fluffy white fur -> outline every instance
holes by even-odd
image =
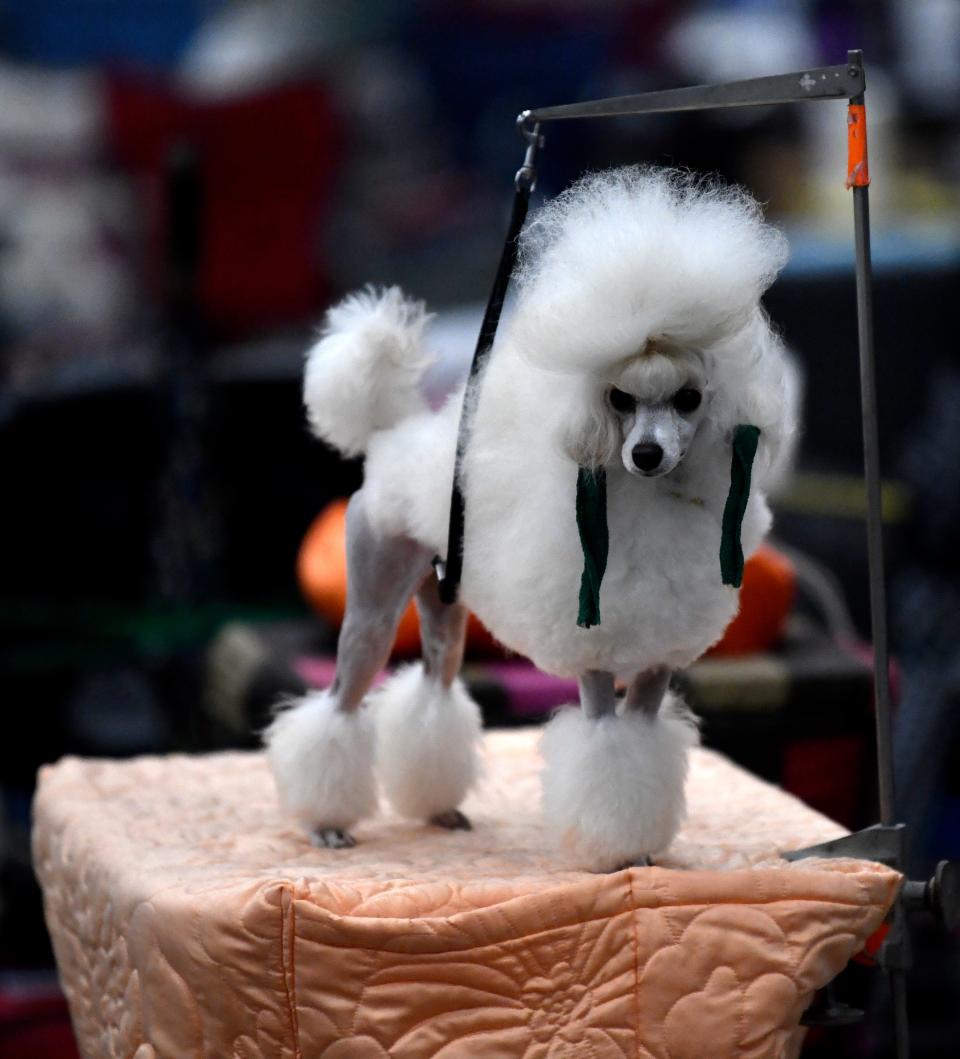
[[[466,516],[461,599],[505,645],[552,673],[569,677],[600,669],[628,678],[651,668],[688,666],[719,638],[738,608],[738,591],[722,584],[719,561],[722,514],[730,482],[731,440],[736,425],[756,424],[761,434],[741,536],[746,557],[756,549],[771,524],[765,493],[789,456],[796,395],[783,349],[758,300],[785,260],[784,238],[763,223],[759,206],[746,194],[673,171],[634,167],[587,177],[536,214],[524,236],[516,308],[504,325],[475,399],[463,469]],[[444,555],[462,390],[435,414],[426,408],[415,387],[425,362],[421,350],[424,310],[393,289],[356,295],[330,314],[325,335],[308,360],[304,395],[313,430],[349,454],[366,451],[364,509],[376,534],[411,538]],[[658,722],[639,715],[595,723],[565,715],[554,722],[544,747],[558,758],[548,771],[550,812],[578,827],[606,862],[667,844],[679,819],[688,727],[670,711]],[[575,625],[583,557],[575,519],[577,463],[606,468],[610,550],[600,595],[601,624],[587,630]],[[670,393],[694,383],[704,396],[695,420],[676,427],[669,474],[644,478],[631,469],[624,425],[610,406],[611,387],[624,388],[652,406],[657,430],[671,430]],[[403,776],[389,748],[381,758],[402,803],[423,807],[427,777]],[[631,787],[631,776],[656,766],[657,784]],[[405,731],[388,747],[415,748]],[[588,794],[578,795],[580,775],[588,781]]]
[[[565,708],[556,714],[544,730],[540,748],[544,759],[543,794],[545,817],[550,827],[592,867],[603,871],[622,867],[641,851],[654,853],[667,848],[677,832],[686,813],[684,790],[689,748],[698,742],[698,731],[693,715],[670,693],[656,717],[638,711],[589,720],[580,709]]]
[[[755,424],[762,430],[741,537],[746,556],[756,549],[770,525],[765,488],[785,459],[794,418],[784,349],[758,304],[758,297],[784,259],[781,236],[762,224],[753,200],[667,171],[629,169],[585,180],[546,209],[546,238],[537,219],[524,246],[524,270],[516,307],[484,372],[463,467],[467,518],[461,598],[505,644],[549,672],[569,677],[596,668],[627,675],[655,666],[686,667],[718,639],[737,610],[738,593],[721,583],[718,554],[722,513],[729,485],[730,439],[737,424]],[[369,438],[364,487],[369,515],[381,533],[411,536],[443,555],[461,394],[455,394],[441,411],[411,416]],[[625,377],[636,387],[646,372],[655,390],[689,372],[704,380],[704,411],[694,439],[677,470],[663,478],[639,480],[624,470],[616,444],[616,424],[604,395]],[[575,519],[576,464],[587,456],[606,467],[611,548],[600,598],[602,623],[588,631],[574,624],[582,557]],[[360,414],[344,400],[325,412],[345,420]],[[667,352],[643,356],[651,341]],[[393,361],[382,365],[385,375],[397,370]]]
[[[458,679],[450,688],[444,688],[440,681],[427,677],[421,663],[400,669],[376,694],[370,705],[375,710],[378,735],[377,770],[386,795],[396,810],[406,816],[424,820],[459,806],[478,776],[480,766],[478,748],[482,724],[479,710]]]
[[[315,692],[304,697],[278,714],[264,734],[268,757],[276,782],[281,805],[308,830],[321,827],[346,829],[377,810],[377,795],[374,771],[375,749],[375,730],[369,710],[363,707],[351,713],[337,711],[333,697],[327,692]]]
[[[530,358],[549,370],[580,370],[593,373],[639,351],[650,336],[667,335],[679,343],[698,346],[739,332],[756,313],[758,301],[786,259],[786,243],[780,232],[764,223],[759,205],[746,192],[688,172],[639,167],[600,171],[579,181],[539,210],[522,235],[518,307],[512,325],[512,338]],[[591,341],[583,343],[585,325],[589,327]]]
[[[378,293],[371,287],[350,296],[329,311],[321,337],[308,353],[304,384],[304,398],[310,423],[316,434],[350,456],[364,453],[372,434],[427,408],[418,388],[418,379],[430,364],[421,347],[422,334],[428,318],[423,303],[406,300],[398,287],[392,287]]]

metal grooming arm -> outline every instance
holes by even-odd
[[[883,552],[878,423],[872,301],[872,282],[864,94],[866,87],[862,51],[850,50],[846,64],[724,84],[689,87],[524,111],[517,119],[522,130],[527,131],[551,121],[640,115],[769,105],[820,100],[848,99],[848,164],[847,187],[853,190],[858,328],[865,481],[867,497],[867,539],[876,704],[876,726],[880,819],[882,827],[893,827],[896,815],[893,770],[892,729]]]
[[[559,106],[537,108],[522,112],[521,117],[526,123],[589,118],[635,116],[644,114],[671,113],[750,106],[760,106],[820,99],[852,99],[865,91],[865,80],[861,51],[851,51],[846,65],[823,67],[800,72],[758,78],[725,84],[687,87]]]
[[[866,151],[865,76],[861,50],[849,51],[846,64],[724,84],[689,87],[523,111],[517,118],[518,129],[527,142],[526,156],[516,178],[517,199],[508,238],[477,347],[471,380],[492,346],[527,198],[536,181],[536,156],[546,143],[541,127],[552,122],[846,99],[849,149],[847,183],[853,194],[856,261],[856,280],[865,481],[867,497],[867,539],[876,705],[875,711],[880,824],[839,840],[784,854],[787,859],[840,856],[875,860],[903,870],[906,826],[896,822],[884,572],[868,195],[869,176]],[[893,1003],[897,1059],[909,1058],[909,1045],[905,974],[910,962],[906,910],[923,909],[933,912],[950,928],[960,923],[960,864],[941,863],[929,882],[904,882],[892,913],[889,932],[877,960],[888,973]],[[457,461],[446,564],[435,559],[443,599],[450,603],[456,598],[462,559],[464,511]],[[835,1025],[857,1020],[861,1014],[828,996],[827,1004],[809,1012],[808,1022]],[[467,442],[466,416],[461,419],[459,455]]]

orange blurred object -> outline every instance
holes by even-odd
[[[765,651],[773,647],[781,638],[793,604],[796,584],[795,572],[791,561],[771,546],[763,545],[746,561],[740,595],[740,610],[721,639],[708,653],[718,655],[740,655]]]
[[[310,526],[301,545],[297,561],[297,575],[301,589],[309,602],[321,615],[339,629],[345,612],[347,575],[345,537],[346,500],[336,500],[327,506]],[[394,645],[394,655],[406,657],[418,655],[420,650],[419,622],[415,607],[411,600],[400,620]],[[467,648],[474,654],[502,654],[501,648],[475,616],[470,614],[467,632]]]
[[[712,654],[737,655],[767,650],[777,642],[782,634],[794,598],[795,578],[792,564],[773,548],[764,545],[746,562],[740,598],[740,611],[718,644],[710,650]],[[302,591],[312,606],[334,626],[340,627],[345,609],[347,575],[345,546],[345,520],[347,500],[337,500],[328,505],[309,527],[298,554],[297,575]],[[401,618],[393,651],[398,656],[415,656],[420,650],[419,623],[412,601]],[[475,654],[501,653],[495,641],[479,621],[472,614],[469,619],[467,646]]]

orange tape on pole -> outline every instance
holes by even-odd
[[[849,190],[853,187],[864,187],[870,185],[870,180],[868,167],[865,104],[849,104],[848,109],[847,125],[848,133],[848,173],[845,187]]]

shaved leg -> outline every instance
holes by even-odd
[[[671,673],[668,668],[656,668],[641,673],[634,677],[628,688],[625,700],[625,711],[639,711],[653,716],[658,713],[667,690]]]
[[[624,703],[624,711],[638,711],[653,717],[658,713],[669,683],[670,670],[665,668],[656,668],[637,674],[628,687]],[[653,862],[649,855],[644,855],[622,866],[627,867],[635,866],[640,867],[652,866]]]
[[[580,676],[578,680],[580,702],[585,716],[592,719],[598,719],[616,714],[615,682],[613,673],[604,671],[590,670]]]
[[[604,671],[591,670],[580,676],[578,682],[581,706],[584,716],[592,720],[615,717],[617,705],[614,674]],[[618,871],[635,863],[639,864],[640,860],[620,865],[610,870]]]
[[[415,598],[420,621],[423,665],[426,674],[440,681],[444,687],[450,687],[458,674],[463,660],[468,612],[466,608],[458,603],[447,605],[440,600],[436,577],[431,573],[420,585]]]
[[[346,613],[338,643],[335,675],[331,688],[337,710],[349,713],[359,709],[373,681],[388,661],[400,618],[412,594],[430,566],[430,553],[420,545],[403,537],[387,538],[376,535],[364,511],[365,498],[361,489],[350,501],[346,517],[347,583]],[[328,848],[349,848],[355,845],[355,838],[345,829],[326,826],[318,820],[311,835],[314,844]]]
[[[350,712],[359,707],[370,686],[389,659],[400,618],[412,595],[430,567],[430,552],[421,545],[404,537],[384,538],[376,535],[365,514],[363,492],[359,491],[349,502],[346,521],[347,579],[347,599],[345,616],[338,643],[335,675],[331,690],[336,696],[338,709]]]
[[[463,660],[468,612],[466,608],[458,603],[447,605],[441,601],[435,576],[431,573],[421,584],[415,597],[420,622],[423,667],[426,678],[439,682],[443,688],[450,688],[459,673]],[[453,830],[459,829],[470,830],[472,826],[469,819],[456,806],[433,815],[429,821],[433,825]]]

